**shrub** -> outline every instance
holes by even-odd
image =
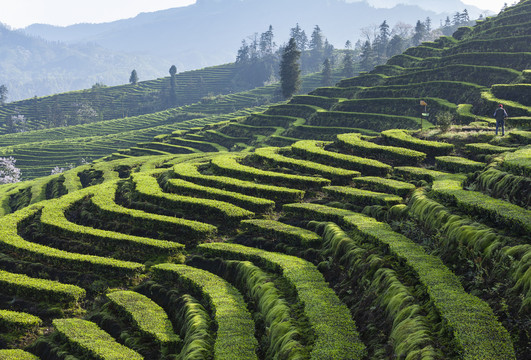
[[[140,360],[144,358],[141,355],[117,342],[107,333],[102,330],[94,323],[79,319],[73,318],[71,319],[57,319],[53,320],[53,325],[62,339],[76,350],[76,351],[84,356],[104,360],[116,360],[123,359]]]
[[[437,168],[439,169],[457,173],[461,172],[466,173],[474,172],[483,170],[487,164],[471,160],[462,157],[452,156],[440,156],[435,158]]]
[[[254,220],[245,220],[241,222],[241,226],[242,230],[250,232],[254,235],[258,234],[262,234],[292,245],[297,246],[310,247],[320,245],[321,239],[318,235],[311,231],[272,220],[252,219]]]
[[[371,190],[390,193],[398,195],[402,197],[406,197],[408,195],[416,188],[415,185],[405,182],[389,179],[378,177],[358,177],[353,179],[354,185],[363,187],[367,187]]]
[[[184,265],[170,264],[163,264],[152,267],[156,280],[173,283],[177,282],[182,289],[198,293],[210,304],[217,324],[217,334],[214,346],[214,359],[257,359],[256,353],[257,341],[254,335],[254,323],[241,295],[236,289],[221,278],[206,271]]]

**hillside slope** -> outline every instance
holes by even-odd
[[[500,67],[484,49],[497,54],[508,44],[496,40],[503,31],[525,32],[531,13],[531,0],[523,1],[500,16],[432,44],[426,44],[401,57],[413,66],[386,65],[369,74],[340,82],[336,87],[326,88],[236,120],[155,138],[163,146],[187,147],[191,153],[135,157],[122,152],[121,159],[96,162],[59,174],[25,183],[1,186],[4,215],[0,220],[1,317],[8,330],[0,335],[3,342],[28,358],[109,357],[126,354],[127,358],[308,359],[526,359],[531,350],[530,236],[531,232],[531,132],[513,128],[503,137],[495,135],[487,117],[476,115],[501,98],[511,111],[521,112],[517,125],[528,126],[530,107],[521,103],[520,92],[531,85],[513,60],[530,52],[529,41],[511,41],[513,55]],[[446,132],[431,128],[422,132],[406,130],[420,126],[408,107],[418,104],[417,89],[428,92],[430,112],[451,112],[472,123]],[[282,147],[256,147],[273,141],[283,142]],[[457,52],[463,48],[476,50],[476,57]],[[455,51],[459,57],[456,66],[448,65]],[[13,350],[0,350],[0,356],[9,356]],[[353,131],[365,119],[364,130]]]

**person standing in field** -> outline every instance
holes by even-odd
[[[501,126],[502,136],[504,136],[504,130],[505,120],[508,116],[508,115],[502,104],[499,104],[499,105],[494,114],[494,118],[496,119],[496,135],[498,135],[498,131],[500,126]]]

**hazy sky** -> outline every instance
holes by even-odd
[[[21,28],[34,23],[43,23],[63,26],[83,22],[95,23],[111,21],[135,16],[141,12],[148,12],[193,4],[196,0],[92,0],[88,1],[84,0],[0,0],[0,22],[15,28]],[[498,13],[505,2],[511,3],[514,1],[500,0],[461,0],[465,3]],[[398,3],[418,4],[422,6],[423,0],[367,0],[376,6],[391,7]]]

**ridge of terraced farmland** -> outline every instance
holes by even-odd
[[[470,28],[408,50],[371,72],[272,105],[243,98],[273,91],[273,86],[227,96],[212,104],[198,103],[153,114],[168,122],[153,128],[147,115],[107,121],[109,132],[98,123],[41,132],[55,138],[48,144],[63,145],[63,155],[87,139],[87,147],[106,141],[111,151],[96,161],[63,172],[18,183],[0,185],[0,323],[0,358],[51,359],[318,359],[528,360],[531,349],[531,158],[530,105],[524,91],[531,87],[529,71],[531,0],[526,0]],[[0,137],[4,147],[22,152],[26,142],[41,144],[38,131]],[[505,135],[496,137],[492,113],[501,100],[509,113]],[[420,120],[420,100],[427,102],[429,115]],[[78,137],[78,131],[94,138]]]

